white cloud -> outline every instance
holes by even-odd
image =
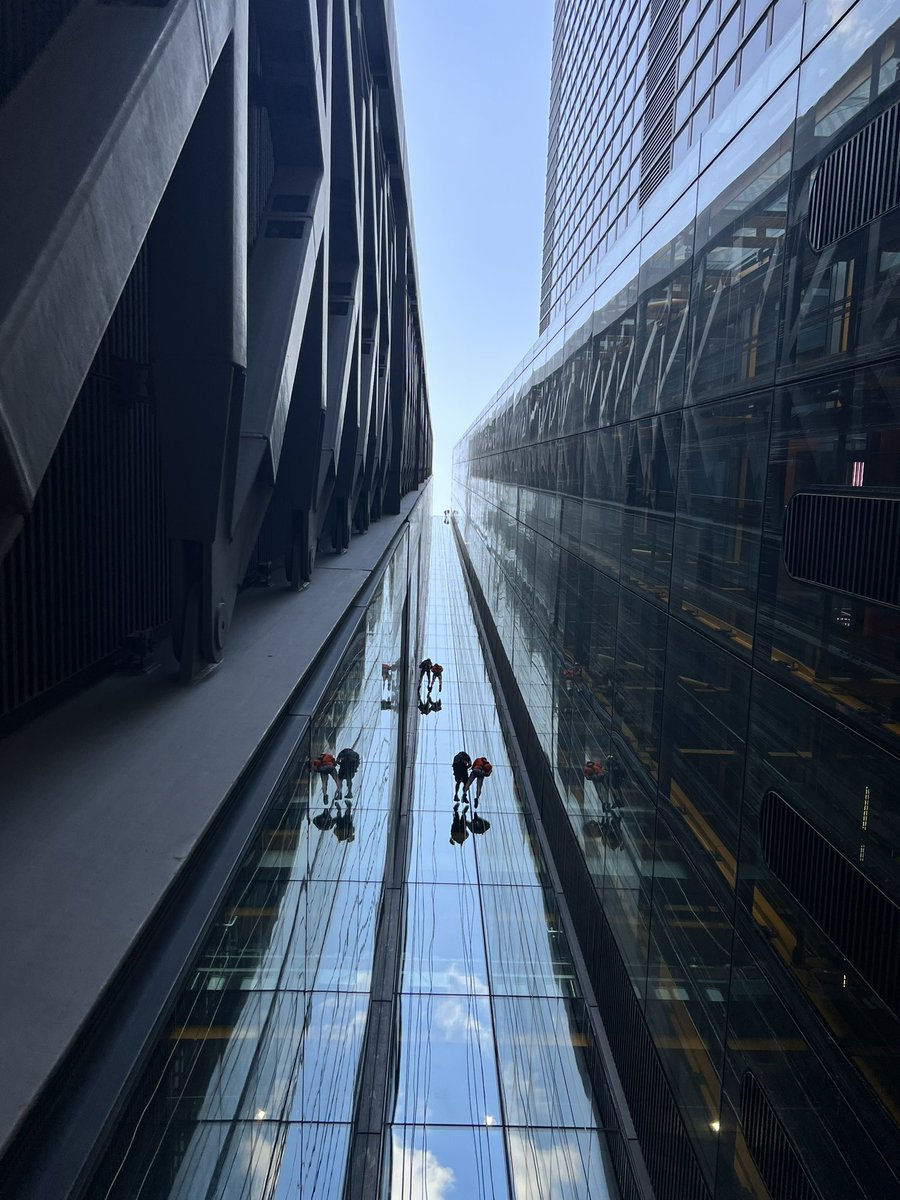
[[[470,1040],[476,1042],[490,1041],[491,1035],[489,1027],[480,1023],[478,1017],[479,1008],[470,1001],[450,997],[436,1001],[434,1008],[434,1023],[447,1041],[459,1041]]]
[[[432,1152],[403,1147],[394,1134],[391,1192],[391,1200],[446,1200],[455,1188],[455,1175],[452,1169],[440,1164]]]

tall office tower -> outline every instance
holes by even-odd
[[[455,449],[454,484],[460,545],[505,686],[510,713],[589,972],[609,1050],[605,1065],[630,1156],[616,1164],[624,1194],[638,1195],[641,1164],[661,1200],[856,1200],[900,1194],[900,866],[900,26],[890,0],[673,0],[611,5],[557,3],[541,339]]]
[[[0,1193],[60,1199],[74,1192],[197,940],[252,840],[273,821],[264,804],[275,793],[290,815],[295,788],[278,780],[310,772],[309,761],[341,751],[398,759],[407,733],[406,664],[420,621],[418,597],[431,446],[392,6],[381,0],[1,0],[0,5],[0,741],[0,890],[6,930],[0,1022]],[[288,820],[270,848],[273,857],[291,843]],[[350,808],[339,813],[344,841],[352,837]]]

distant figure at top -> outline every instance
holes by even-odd
[[[455,785],[454,792],[454,800],[458,799],[458,793],[460,786],[464,786],[467,782],[472,763],[470,756],[464,751],[460,751],[454,757],[452,761],[452,768]]]
[[[467,799],[469,790],[473,782],[477,781],[474,807],[478,806],[484,779],[490,775],[493,769],[492,765],[486,757],[480,756],[473,761],[470,774],[463,791],[463,800]]]
[[[337,755],[338,778],[341,783],[347,783],[346,793],[347,797],[352,797],[352,788],[353,780],[360,766],[360,756],[356,751],[346,746]]]
[[[433,664],[431,658],[424,658],[419,665],[419,687],[421,691],[422,681],[427,679],[429,689],[431,685],[431,673]]]
[[[431,681],[427,690],[430,692],[435,682],[437,681],[439,693],[442,692],[442,682],[443,666],[436,662],[432,663],[431,672]]]

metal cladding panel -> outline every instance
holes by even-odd
[[[0,722],[14,723],[136,651],[150,629],[171,637],[186,679],[222,659],[237,592],[248,583],[306,584],[320,546],[337,551],[430,475],[431,444],[392,27],[379,0],[361,1],[357,20],[335,21],[329,7],[208,0],[201,39],[187,36],[183,5],[101,4],[65,23],[69,5],[42,2],[2,10],[16,38],[0,40],[0,79],[21,117],[31,104],[62,106],[68,93],[52,89],[54,70],[70,70],[76,49],[110,40],[124,49],[112,87],[124,89],[141,109],[168,70],[190,71],[199,104],[176,161],[168,155],[178,120],[151,103],[143,128],[145,171],[137,171],[110,115],[99,105],[83,147],[73,138],[68,173],[88,172],[98,137],[109,148],[103,175],[134,209],[163,192],[149,231],[120,222],[114,267],[139,257],[129,281],[97,283],[90,269],[68,275],[68,312],[95,311],[98,290],[123,292],[97,350],[87,320],[44,331],[42,371],[53,357],[90,364],[85,385],[61,396],[71,372],[57,371],[47,405],[34,404],[25,437],[38,445],[57,443],[29,515],[19,494],[0,514],[0,588],[3,592]],[[19,346],[8,393],[13,398],[36,385],[26,346]],[[51,255],[28,278],[29,295],[55,294]],[[44,92],[17,88],[27,57],[46,76]],[[72,198],[62,188],[57,212],[44,212],[46,227],[76,237],[62,218]],[[5,189],[4,206],[24,213],[31,202],[24,185]],[[268,310],[248,322],[249,281]],[[343,70],[332,69],[338,37]],[[78,125],[78,110],[57,116]],[[319,471],[326,450],[335,468]],[[63,408],[72,415],[53,432]],[[40,52],[54,32],[52,55]],[[0,153],[5,134],[0,103]]]

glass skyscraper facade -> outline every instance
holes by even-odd
[[[663,1199],[856,1200],[900,1195],[900,867],[900,77],[900,12],[890,0],[643,2],[615,7],[560,1],[556,16],[541,336],[454,451],[454,501],[459,540],[575,924],[609,1043],[608,1073],[621,1084],[655,1193]]]

